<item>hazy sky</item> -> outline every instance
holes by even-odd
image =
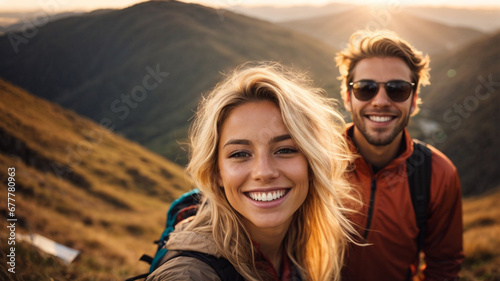
[[[79,9],[92,10],[102,8],[121,8],[129,6],[142,1],[138,0],[109,0],[105,1],[101,0],[0,0],[0,11],[6,11],[23,9],[52,11],[57,12]],[[435,0],[421,0],[417,1],[411,0],[353,0],[351,1],[345,0],[275,0],[271,2],[275,5],[297,5],[304,4],[323,5],[332,2],[336,2],[358,4],[395,5],[393,4],[412,5],[451,6],[468,7],[492,7],[490,6],[500,7],[500,0],[455,0],[451,1]],[[194,2],[206,5],[217,6],[225,8],[229,8],[236,5],[263,5],[269,3],[269,0],[187,0],[184,2]]]

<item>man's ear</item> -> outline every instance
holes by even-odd
[[[418,94],[416,92],[413,96],[411,105],[410,110],[410,114],[411,116],[417,107]]]
[[[345,107],[347,111],[351,112],[351,96],[349,90],[347,90],[345,94],[344,104],[344,108]]]

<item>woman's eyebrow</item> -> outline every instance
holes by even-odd
[[[285,134],[283,135],[278,136],[271,138],[272,139],[268,142],[271,143],[275,143],[290,139],[291,139],[291,136],[289,134]]]
[[[225,147],[229,145],[250,145],[250,141],[245,139],[231,139],[225,143],[223,147]]]
[[[225,147],[229,145],[249,145],[252,143],[248,140],[244,139],[231,139],[225,143],[223,147]],[[291,137],[289,134],[285,134],[283,135],[275,136],[269,140],[269,143],[277,143],[286,140],[291,139]]]

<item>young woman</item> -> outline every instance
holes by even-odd
[[[352,157],[343,134],[345,124],[341,115],[333,109],[332,101],[326,98],[323,91],[313,88],[304,77],[294,73],[277,64],[266,63],[253,66],[245,65],[239,68],[218,85],[201,103],[190,131],[190,161],[187,170],[203,194],[203,200],[197,215],[174,230],[167,244],[167,261],[149,276],[148,280],[225,280],[211,263],[189,255],[179,255],[180,252],[199,253],[228,261],[229,266],[244,280],[338,280],[343,261],[345,246],[354,230],[346,218],[354,204],[358,202],[344,176]]]

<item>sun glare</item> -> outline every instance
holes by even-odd
[[[241,6],[245,6],[249,7],[256,6],[271,6],[280,7],[306,5],[317,6],[321,6],[333,3],[368,6],[375,9],[380,8],[385,8],[389,6],[439,6],[477,8],[500,7],[498,0],[478,0],[472,2],[468,0],[461,0],[453,1],[453,4],[447,1],[433,0],[423,0],[419,1],[407,0],[354,0],[350,1],[344,0],[276,0],[271,2],[266,0],[178,0],[187,3],[196,3],[209,6],[223,8]],[[149,0],[114,0],[110,1],[92,0],[71,0],[49,1],[27,0],[20,1],[14,0],[0,0],[0,11],[19,10],[49,10],[57,8],[57,12],[75,10],[90,10],[106,8],[123,8],[141,2]]]

